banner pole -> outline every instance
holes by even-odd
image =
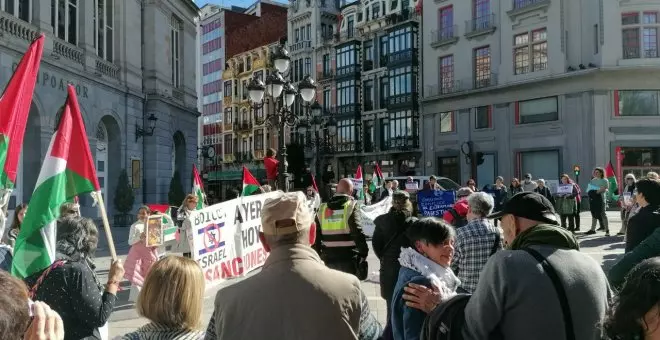
[[[104,228],[105,230],[109,248],[111,256],[113,261],[117,261],[117,256],[111,231],[107,215],[107,212],[105,208],[105,204],[103,198],[103,194],[98,190],[95,194],[97,201],[99,205],[99,210],[100,210]]]

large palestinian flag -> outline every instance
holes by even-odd
[[[59,216],[60,207],[63,203],[73,201],[77,195],[93,192],[98,192],[100,189],[83,121],[76,96],[74,86],[68,85],[68,96],[57,129],[50,142],[32,197],[16,242],[12,267],[12,274],[20,278],[24,278],[49,266],[55,259],[56,223]]]
[[[15,185],[18,164],[23,143],[24,136],[30,109],[43,49],[44,35],[42,34],[32,43],[18,65],[13,75],[9,81],[0,99],[0,167],[2,171],[0,175],[0,189],[13,189]]]

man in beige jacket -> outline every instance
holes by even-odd
[[[305,195],[301,192],[290,192],[266,200],[262,209],[262,231],[259,236],[265,248],[270,254],[260,273],[219,291],[215,300],[215,310],[208,327],[205,340],[268,339],[307,340],[363,339],[376,340],[381,334],[381,326],[370,311],[366,296],[361,289],[359,280],[355,276],[331,269],[325,266],[311,246],[315,242],[316,230],[313,226],[313,217],[307,206]]]

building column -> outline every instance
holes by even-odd
[[[41,30],[45,32],[52,33],[53,29],[51,23],[51,6],[50,1],[32,1],[32,24],[36,26]]]
[[[94,17],[95,13],[94,1],[88,0],[86,1],[78,1],[79,11],[79,16],[78,21],[80,26],[79,29],[79,42],[78,46],[82,48],[87,52],[93,55],[96,55],[94,31],[95,33],[94,24]]]

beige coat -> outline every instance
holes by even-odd
[[[327,268],[322,262],[317,254],[311,247],[302,245],[293,245],[275,249],[269,256],[261,272],[241,282],[218,291],[215,301],[215,329],[218,340],[234,340],[243,339],[258,340],[265,339],[308,340],[343,340],[358,339],[361,310],[361,289],[359,280],[354,276]]]

